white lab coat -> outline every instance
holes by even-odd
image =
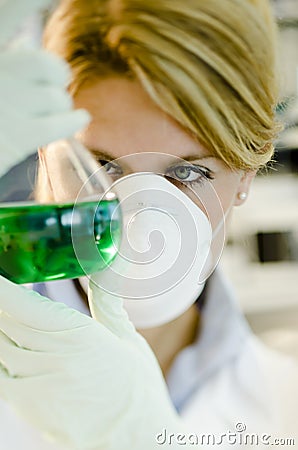
[[[258,338],[253,335],[245,319],[236,304],[231,287],[217,270],[208,286],[206,307],[203,312],[203,328],[195,344],[183,350],[175,360],[168,378],[168,384],[172,399],[178,410],[191,429],[201,434],[215,434],[216,442],[215,448],[232,448],[231,444],[219,446],[220,435],[230,432],[236,433],[239,444],[241,434],[243,438],[252,439],[253,434],[258,436],[258,445],[246,446],[238,444],[234,448],[265,448],[272,447],[274,439],[294,439],[296,444],[285,445],[284,441],[279,442],[282,448],[298,448],[298,420],[297,416],[298,396],[298,361],[266,347]],[[244,425],[247,429],[241,433],[237,431],[238,424]],[[265,445],[261,445],[261,439],[264,434],[268,435],[264,439]],[[214,448],[210,444],[205,448]]]
[[[272,445],[273,439],[294,438],[298,447],[298,421],[297,416],[298,396],[298,365],[297,361],[265,347],[252,333],[237,306],[230,287],[217,270],[209,281],[205,306],[203,310],[202,327],[195,343],[179,353],[174,362],[167,379],[170,395],[179,413],[201,440],[203,434],[213,433],[216,444],[214,448],[267,448]],[[39,432],[30,427],[11,410],[4,402],[0,402],[0,450],[61,450],[59,446],[51,444],[42,438]],[[81,300],[71,281],[67,280],[48,283],[47,285],[38,285],[38,291],[57,301],[62,301],[84,313],[89,313],[87,307]],[[271,436],[266,445],[245,446],[239,443],[240,435],[244,436],[258,433],[261,437],[264,433]],[[229,432],[233,433],[232,440],[238,439],[237,444],[218,444],[221,435]],[[193,448],[213,448],[209,441],[208,446],[201,445]],[[246,431],[237,430],[240,423],[246,427]],[[282,448],[297,448],[290,443],[289,447],[283,444]],[[185,436],[191,440],[195,437]]]

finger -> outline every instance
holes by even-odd
[[[7,379],[9,376],[7,369],[1,364],[1,361],[0,364],[0,380]]]
[[[156,363],[156,359],[147,342],[136,330],[123,306],[123,299],[112,295],[102,290],[98,282],[100,278],[100,274],[93,274],[89,282],[88,299],[92,317],[101,325],[115,336],[132,344],[139,350],[142,355],[146,355],[146,359],[151,358],[155,365]]]
[[[60,365],[57,366],[57,359],[60,357],[55,354],[51,354],[43,352],[34,351],[30,349],[23,348],[18,346],[2,332],[0,332],[0,362],[10,378],[19,378],[33,376],[39,376],[53,371],[53,367],[60,367]],[[61,360],[64,355],[60,355]]]
[[[9,106],[5,118],[1,117],[1,107],[0,110],[0,148],[4,150],[1,154],[0,177],[6,173],[14,166],[36,151],[38,147],[42,146],[63,138],[71,137],[79,130],[83,128],[90,120],[90,116],[85,110],[78,110],[47,116],[28,118],[21,117],[14,111],[9,111]],[[1,133],[3,129],[5,134]]]
[[[130,320],[127,313],[123,307],[123,299],[112,295],[102,290],[98,281],[96,274],[91,277],[89,285],[88,296],[89,303],[92,316],[94,318],[100,323],[110,330],[112,333],[121,338],[131,339],[135,339],[137,334],[134,326]]]
[[[17,321],[12,317],[4,313],[0,313],[0,331],[6,335],[10,339],[19,347],[30,349],[37,352],[41,352],[54,353],[60,350],[68,348],[74,348],[73,343],[80,338],[79,336],[80,332],[85,333],[86,325],[72,329],[65,329],[57,331],[45,331],[31,327]]]
[[[50,84],[66,87],[69,82],[71,74],[69,67],[62,59],[51,53],[44,50],[34,50],[24,49],[22,50],[18,50],[2,52],[0,55],[0,65],[1,73],[20,79],[24,80]]]
[[[6,136],[0,133],[0,141],[3,141],[1,148],[8,148],[15,153],[15,163],[23,159],[39,147],[50,143],[59,139],[72,137],[78,131],[86,126],[90,120],[90,116],[88,112],[80,109],[38,117],[24,117],[19,112],[8,109],[7,114],[4,118],[0,113],[0,130],[6,130]],[[16,125],[18,132],[16,136],[12,129],[12,124]],[[22,136],[21,145],[19,136]],[[7,155],[8,159],[11,156]],[[5,154],[3,156],[5,160]]]
[[[18,371],[13,368],[15,365],[14,360],[16,357],[16,350],[17,348],[15,343],[11,340],[4,334],[0,331],[0,363],[2,367],[4,372],[6,371],[7,375],[9,378],[18,377],[19,375]]]
[[[85,110],[81,109],[77,109],[64,113],[60,113],[53,115],[41,117],[34,119],[34,124],[37,128],[39,137],[35,137],[32,142],[32,144],[38,140],[38,146],[45,145],[59,139],[64,138],[68,138],[72,137],[76,132],[81,130],[90,122],[91,118],[90,114]]]
[[[18,347],[22,347],[36,351],[54,351],[56,348],[56,343],[51,339],[52,333],[45,331],[26,326],[16,320],[5,313],[0,313],[0,331],[13,341]]]
[[[0,74],[0,96],[1,100],[0,111],[1,115],[7,115],[7,104],[10,110],[17,110],[20,115],[24,112],[28,116],[37,116],[55,114],[72,110],[72,100],[69,94],[62,89],[57,87],[39,84],[34,86],[29,86],[21,80],[17,83],[11,83]]]
[[[0,45],[5,44],[15,33],[23,22],[27,18],[34,13],[50,5],[52,0],[3,0],[0,4]]]
[[[91,319],[75,310],[70,308],[62,303],[54,302],[43,296],[22,286],[16,285],[0,275],[0,310],[13,318],[13,319],[30,327],[45,331],[59,331],[89,325]]]

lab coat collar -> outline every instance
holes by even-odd
[[[198,391],[203,386],[205,381],[231,361],[239,356],[243,347],[244,342],[251,334],[249,327],[237,304],[231,287],[225,279],[220,269],[216,270],[208,281],[205,304],[201,313],[202,317],[201,322],[201,326],[195,342],[181,351],[176,357],[167,377],[167,383],[172,400],[178,412],[180,412],[194,393]]]

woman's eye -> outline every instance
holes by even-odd
[[[209,169],[202,166],[194,165],[190,164],[180,165],[172,167],[167,169],[166,175],[182,182],[192,184],[198,183],[202,183],[207,180],[213,180],[214,178],[213,173]]]
[[[114,179],[115,179],[122,176],[123,175],[123,171],[121,167],[117,164],[109,161],[103,160],[99,160],[99,162],[104,168],[109,176],[110,176]]]

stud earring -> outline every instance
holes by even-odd
[[[246,200],[247,196],[247,193],[245,192],[239,192],[238,195],[238,199],[244,201],[242,200]]]

